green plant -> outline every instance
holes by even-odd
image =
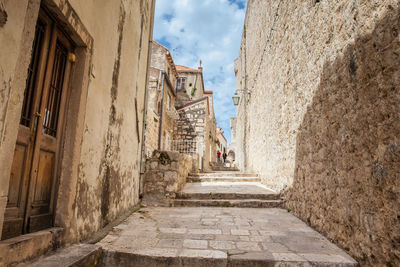
[[[191,91],[191,96],[193,97],[194,96],[197,89],[196,87],[193,87]]]

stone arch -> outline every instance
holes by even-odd
[[[233,150],[229,150],[228,154],[227,155],[227,160],[230,162],[234,162],[235,160],[235,152]]]

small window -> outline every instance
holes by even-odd
[[[192,85],[192,83],[189,83],[189,87],[193,86]]]
[[[178,77],[177,84],[177,91],[184,90],[185,90],[186,84],[186,77],[180,77],[179,79]]]
[[[167,105],[167,110],[170,110],[171,101],[171,97],[168,93],[167,96],[167,102],[166,107]]]

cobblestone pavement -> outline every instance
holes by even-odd
[[[237,260],[241,261],[245,260],[250,265],[239,265],[242,266],[252,266],[251,262],[291,262],[304,264],[300,266],[310,266],[314,264],[326,266],[356,266],[356,262],[342,250],[287,211],[282,209],[223,208],[197,207],[166,208],[158,207],[144,208],[130,216],[125,222],[119,225],[99,243],[105,250],[127,254],[143,255],[149,257],[178,258],[209,259],[220,260],[221,266],[225,263]]]

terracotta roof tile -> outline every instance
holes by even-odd
[[[186,66],[180,65],[176,65],[176,68],[178,72],[201,72],[201,70],[197,69],[190,68]]]

